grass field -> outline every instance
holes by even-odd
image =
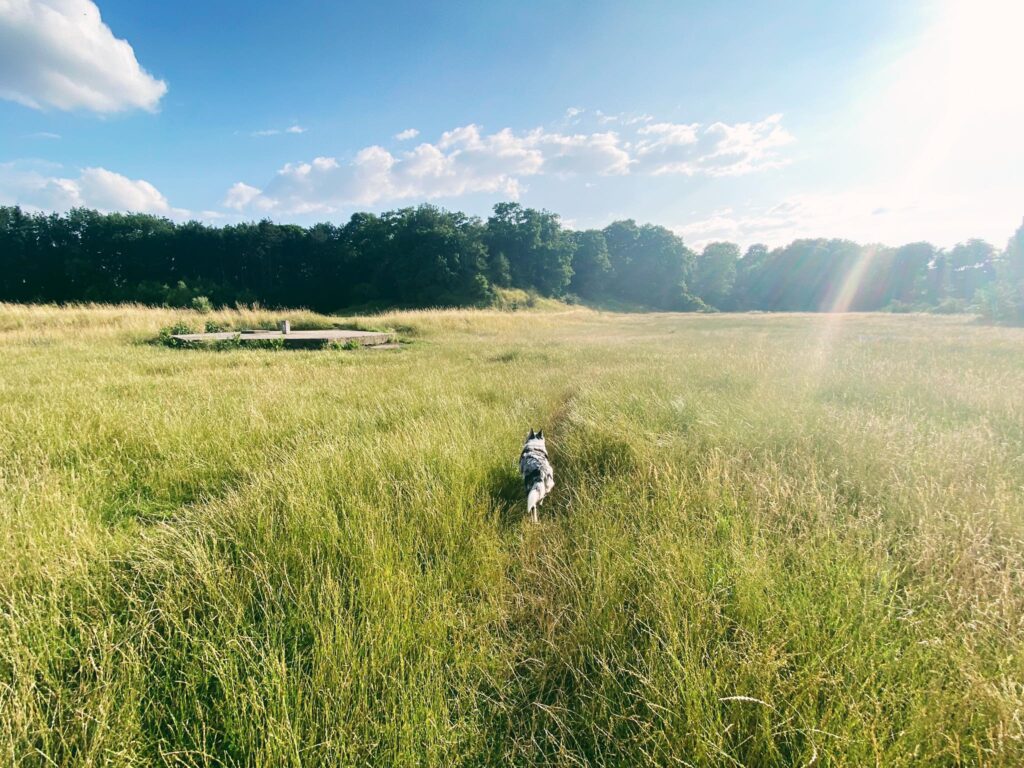
[[[611,315],[582,310],[528,313],[469,311],[406,313],[363,319],[363,327],[395,327],[410,344],[398,351],[191,351],[145,343],[185,313],[137,308],[0,307],[0,764],[20,766],[650,765],[795,766],[1021,765],[1024,753],[1024,330],[990,328],[956,317],[891,316]],[[536,526],[527,523],[515,459],[530,426],[545,428],[559,481]],[[272,315],[220,313],[213,318],[246,326]],[[325,321],[295,312],[292,323]]]

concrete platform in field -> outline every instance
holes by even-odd
[[[243,346],[248,342],[283,339],[285,348],[317,348],[324,347],[332,343],[343,344],[354,342],[364,346],[387,345],[395,340],[387,333],[350,330],[315,330],[301,331],[255,330],[253,331],[180,334],[174,335],[173,338],[190,343],[200,344],[237,339]]]

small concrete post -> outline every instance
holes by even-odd
[[[281,333],[286,335],[290,333],[290,320],[282,320],[278,322],[278,328]]]

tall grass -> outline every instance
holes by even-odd
[[[696,316],[446,311],[331,319],[290,312],[296,322],[396,328],[413,343],[399,351],[182,351],[143,343],[188,313],[129,307],[5,307],[0,317],[0,762],[17,766],[618,765],[1020,765],[1024,754],[1024,331],[973,326],[961,318],[900,316]],[[515,462],[523,435],[533,425],[548,434],[558,483],[538,526],[528,524]],[[275,319],[252,312],[204,316],[236,327]]]

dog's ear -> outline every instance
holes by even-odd
[[[527,440],[530,440],[535,439],[535,434],[533,429],[531,427],[531,429],[527,438]]]
[[[539,439],[543,439],[543,429],[540,429],[537,433],[536,437]]]

